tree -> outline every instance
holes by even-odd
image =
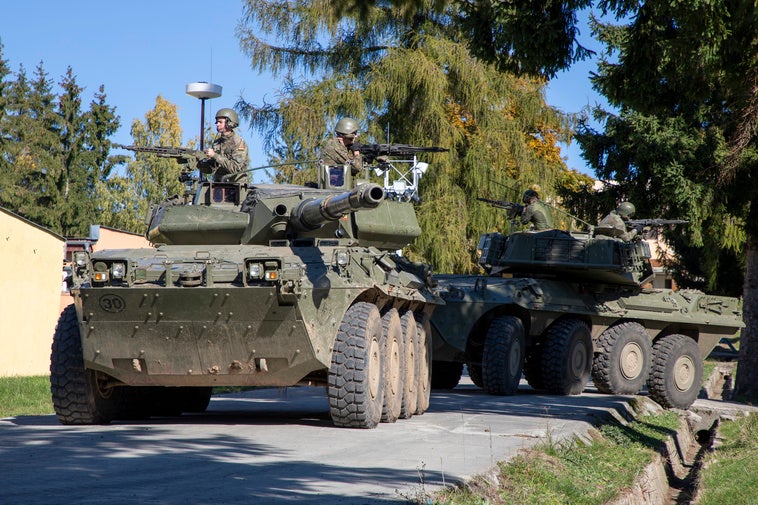
[[[601,133],[583,124],[576,135],[586,157],[601,178],[617,180],[624,195],[634,201],[641,215],[689,218],[689,225],[672,231],[667,235],[681,257],[677,265],[680,282],[734,295],[740,292],[739,272],[736,268],[744,254],[744,315],[746,327],[742,333],[736,393],[758,400],[758,219],[758,187],[751,181],[758,164],[757,138],[758,126],[758,61],[755,56],[758,45],[758,12],[754,3],[741,0],[708,2],[671,2],[659,0],[642,3],[629,23],[621,25],[597,24],[595,30],[608,49],[593,83],[620,112],[616,115],[598,109],[594,114],[605,126]]]
[[[90,111],[81,111],[82,90],[70,67],[59,84],[63,92],[58,97],[53,90],[53,84],[40,62],[36,69],[34,79],[30,81],[23,67],[19,69],[15,81],[5,80],[10,74],[4,61],[0,65],[2,113],[0,111],[0,139],[3,155],[0,159],[0,205],[58,233],[68,236],[86,234],[89,227],[97,218],[94,202],[94,180],[101,176],[100,167],[106,157],[107,147],[103,140],[118,128],[118,120],[106,102],[102,86],[97,97],[99,103],[92,103]]]
[[[161,202],[171,196],[182,193],[184,189],[179,179],[183,167],[175,159],[158,157],[152,154],[136,153],[135,159],[127,162],[124,175],[113,174],[99,181],[98,188],[102,224],[136,233],[145,233],[145,220],[150,204]],[[131,131],[134,145],[140,146],[181,145],[182,134],[176,106],[158,95],[154,108],[146,113],[144,123],[138,120],[132,122]],[[119,157],[117,161],[127,161],[126,157]]]
[[[237,106],[255,129],[263,133],[267,147],[283,147],[283,138],[293,149],[287,155],[299,155],[301,159],[316,159],[319,145],[330,135],[329,128],[341,116],[353,116],[365,126],[361,142],[391,142],[448,147],[451,153],[429,157],[433,167],[422,181],[422,203],[417,207],[422,234],[406,252],[409,256],[431,262],[439,272],[469,272],[476,268],[475,250],[480,233],[506,227],[505,215],[476,200],[477,195],[518,200],[528,185],[539,183],[549,198],[557,176],[565,171],[556,143],[567,138],[569,119],[545,104],[542,78],[516,76],[475,58],[455,21],[462,12],[450,5],[441,11],[423,2],[409,17],[398,17],[396,11],[380,3],[353,12],[326,2],[278,2],[249,0],[238,30],[240,41],[254,68],[290,76],[279,104],[258,106],[241,101]],[[264,41],[259,35],[275,37],[280,46]],[[294,77],[300,71],[314,80]]]

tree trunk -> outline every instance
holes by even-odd
[[[748,235],[746,251],[746,266],[743,290],[743,318],[746,325],[741,334],[738,367],[735,382],[735,397],[742,401],[758,402],[758,242],[755,237]]]

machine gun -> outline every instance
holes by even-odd
[[[439,147],[418,147],[405,144],[363,144],[353,143],[350,149],[359,151],[367,163],[371,163],[381,156],[414,156],[418,153],[423,152],[448,152],[450,149]]]
[[[490,204],[495,207],[504,209],[507,211],[507,215],[509,219],[513,219],[523,213],[524,208],[521,204],[499,200],[490,199],[486,198],[478,197],[477,200]]]
[[[138,146],[132,145],[112,144],[114,147],[141,153],[146,153],[153,154],[160,157],[173,158],[178,160],[182,163],[187,164],[189,169],[193,170],[197,169],[199,161],[208,158],[203,151],[179,147],[151,146]]]
[[[672,220],[664,219],[631,219],[624,222],[630,230],[632,228],[637,230],[638,234],[645,235],[645,228],[654,228],[666,225],[675,225],[688,223],[690,221],[676,219]]]

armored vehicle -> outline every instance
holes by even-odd
[[[447,303],[434,313],[431,322],[434,341],[433,386],[448,389],[458,384],[465,363],[472,381],[490,394],[507,395],[516,392],[522,372],[531,387],[556,394],[580,394],[591,377],[599,392],[618,394],[637,394],[646,383],[650,396],[665,407],[687,408],[699,394],[703,370],[702,361],[723,337],[731,337],[744,327],[737,298],[708,295],[694,290],[654,289],[648,284],[654,276],[649,245],[644,239],[627,242],[593,233],[569,233],[558,229],[537,232],[497,233],[482,235],[479,245],[480,263],[489,275],[438,275],[440,294]]]
[[[56,414],[62,424],[107,423],[112,420],[206,410],[213,386],[326,386],[332,422],[341,427],[367,428],[424,413],[429,404],[430,374],[430,313],[441,301],[430,288],[431,274],[429,266],[411,263],[395,253],[421,233],[411,202],[397,193],[386,193],[381,185],[354,179],[348,167],[319,167],[319,183],[308,186],[207,181],[187,177],[189,192],[157,206],[148,217],[147,235],[154,248],[75,252],[73,264],[73,303],[62,312],[54,336],[51,360],[51,391]],[[414,155],[412,171],[418,169]]]

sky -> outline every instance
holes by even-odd
[[[114,143],[131,144],[130,127],[135,119],[143,121],[146,113],[153,108],[158,95],[177,105],[185,142],[199,137],[201,100],[186,94],[186,84],[205,81],[222,86],[222,97],[206,101],[205,119],[207,124],[219,108],[232,107],[240,98],[255,104],[277,101],[281,82],[276,77],[251,70],[248,58],[242,52],[234,31],[242,15],[242,2],[236,0],[171,2],[135,0],[121,4],[109,4],[101,0],[39,1],[5,2],[0,20],[0,42],[3,46],[2,56],[15,74],[22,65],[30,79],[40,63],[55,84],[54,93],[60,93],[58,84],[70,66],[82,91],[84,110],[103,84],[107,103],[116,109],[122,125],[112,139]],[[590,87],[589,72],[595,68],[593,62],[585,61],[558,75],[548,86],[546,97],[549,104],[567,113],[578,112],[588,105],[605,102]],[[238,132],[248,143],[252,167],[265,165],[267,161],[260,136],[250,130],[243,120]],[[574,144],[562,148],[568,167],[592,175],[581,157],[578,147]],[[598,49],[589,38],[589,29],[582,28],[583,42],[591,48]]]

